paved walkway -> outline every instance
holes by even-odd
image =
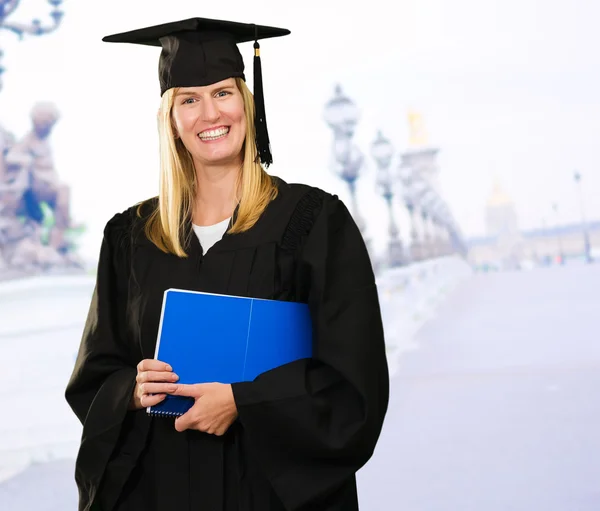
[[[360,511],[598,511],[600,507],[600,264],[535,270],[521,273],[479,274],[462,284],[439,309],[437,316],[419,331],[415,340],[419,349],[403,354],[398,373],[392,381],[390,412],[374,459],[359,473]]]

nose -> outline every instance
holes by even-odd
[[[217,103],[214,98],[206,98],[203,102],[202,116],[202,120],[208,123],[212,123],[219,119],[220,114]]]

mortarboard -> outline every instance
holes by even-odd
[[[266,121],[261,68],[259,39],[263,39],[288,35],[290,31],[286,29],[250,24],[199,18],[191,18],[185,20],[158,25],[103,37],[103,42],[120,42],[162,47],[159,62],[159,76],[161,95],[167,90],[173,87],[188,87],[209,85],[233,77],[239,77],[245,80],[243,58],[236,44],[254,41],[254,96],[256,112],[255,121],[257,150],[261,161],[267,166],[272,163],[272,159]]]

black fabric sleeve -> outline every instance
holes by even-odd
[[[323,193],[322,206],[302,246],[298,266],[299,285],[305,288],[313,322],[313,359],[294,362],[264,373],[251,382],[236,383],[232,385],[247,448],[258,460],[276,492],[288,510],[308,509],[331,496],[355,474],[371,457],[379,436],[387,409],[389,394],[389,379],[379,301],[372,267],[363,238],[345,205],[336,197]]]
[[[128,247],[129,233],[126,212],[114,216],[106,225],[100,251],[96,282],[74,369],[65,392],[66,400],[83,426],[80,448],[76,464],[76,479],[80,494],[80,509],[85,509],[92,503],[105,468],[118,440],[135,384],[136,370],[127,349],[125,312],[127,299],[128,271]]]

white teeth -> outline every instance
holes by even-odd
[[[229,127],[225,127],[212,130],[208,130],[198,134],[199,138],[203,140],[214,140],[226,135],[229,131]]]

